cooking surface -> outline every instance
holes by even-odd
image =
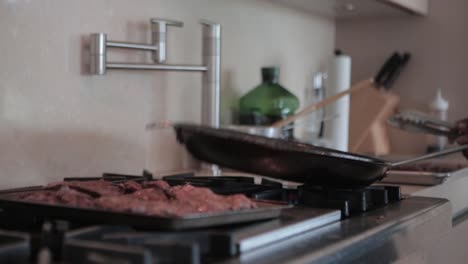
[[[462,160],[441,158],[418,162],[414,164],[410,164],[399,166],[387,172],[387,177],[381,180],[384,183],[393,183],[402,184],[421,185],[430,186],[442,184],[450,178],[457,177],[461,175],[465,175],[468,171],[468,164],[464,157]]]
[[[39,237],[42,245],[52,245],[58,240],[65,245],[61,253],[65,263],[81,263],[101,260],[97,263],[114,263],[118,260],[127,263],[182,263],[270,263],[290,263],[300,261],[304,263],[360,263],[364,260],[379,263],[391,262],[414,251],[447,232],[451,226],[450,205],[445,199],[412,197],[368,213],[339,221],[339,211],[314,209],[303,207],[285,210],[281,218],[257,224],[223,228],[198,230],[182,232],[146,231],[136,229],[126,226],[122,227],[108,226],[90,226],[60,233],[60,223],[55,222],[54,227],[45,229]],[[46,254],[39,254],[40,263],[52,263]]]
[[[152,240],[154,245],[158,245],[157,236],[161,247],[165,244],[178,245],[177,249],[181,251],[178,260],[184,263],[193,263],[204,262],[213,258],[226,258],[254,250],[261,247],[339,220],[340,216],[338,211],[318,209],[314,210],[297,208],[285,210],[280,219],[249,225],[244,225],[217,229],[199,230],[180,233],[168,232],[143,232],[129,228],[114,228],[102,226],[98,226],[71,232],[67,235],[66,247],[72,247],[76,249],[93,248],[87,241],[98,241],[98,245],[94,245],[94,250],[104,253],[108,250],[112,250],[112,245],[129,245],[141,248],[144,253],[145,244]],[[78,256],[74,255],[74,263],[80,263],[84,256]],[[174,256],[180,253],[173,252],[174,248],[167,248]],[[195,252],[196,254],[183,255],[184,251]],[[127,258],[133,258],[134,254],[128,254]],[[126,259],[124,255],[120,259]]]
[[[385,173],[391,165],[389,162],[366,156],[316,146],[300,142],[268,138],[225,129],[219,129],[210,127],[184,124],[174,125],[178,141],[183,144],[194,157],[200,160],[238,170],[288,181],[294,181],[309,184],[345,188],[360,188],[365,187],[384,177]]]
[[[244,255],[238,258],[233,258],[222,263],[249,263],[264,264],[271,263],[272,259],[277,263],[390,263],[402,257],[413,253],[449,231],[451,227],[450,205],[448,201],[444,199],[417,197],[412,197],[377,210],[327,225],[314,231],[303,234]]]
[[[179,231],[158,230],[141,228],[134,222],[129,222],[125,225],[93,225],[86,221],[62,221],[63,217],[56,215],[41,216],[40,212],[18,208],[15,215],[7,205],[0,212],[0,228],[12,230],[21,238],[1,237],[6,243],[0,245],[0,262],[10,259],[23,260],[16,263],[24,263],[24,254],[39,263],[115,263],[119,262],[132,263],[271,263],[272,258],[278,264],[305,260],[312,263],[349,262],[363,258],[380,256],[384,262],[393,260],[422,246],[424,242],[436,237],[450,228],[450,205],[446,200],[414,197],[401,200],[394,197],[399,190],[384,186],[378,188],[354,189],[332,189],[315,186],[302,186],[297,189],[283,189],[279,183],[266,180],[256,185],[251,177],[195,177],[190,174],[163,177],[171,185],[190,183],[199,186],[209,186],[214,192],[227,194],[244,193],[250,197],[264,197],[297,205],[293,208],[281,210],[278,218],[253,222]],[[106,174],[102,177],[108,180],[124,180],[133,179],[143,176],[113,175]],[[394,243],[405,245],[403,250],[394,250]],[[343,205],[352,210],[343,215]],[[98,215],[103,220],[113,217]],[[400,232],[405,232],[403,241]]]
[[[23,210],[37,217],[52,217],[74,221],[83,221],[91,223],[135,225],[141,227],[161,229],[178,229],[197,228],[239,223],[269,219],[278,217],[281,209],[288,208],[287,204],[264,201],[250,200],[242,194],[236,194],[225,196],[214,194],[209,188],[191,186],[186,182],[177,182],[182,185],[171,187],[166,181],[142,181],[141,184],[132,180],[119,183],[103,180],[67,181],[56,183],[40,188],[32,188],[27,191],[4,191],[0,199],[0,206],[6,214],[16,214],[19,218]],[[94,196],[86,195],[91,192]]]

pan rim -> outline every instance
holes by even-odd
[[[183,144],[183,139],[180,135],[181,131],[190,131],[203,134],[209,136],[214,136],[219,138],[240,141],[264,147],[268,147],[275,150],[279,150],[295,152],[300,152],[318,155],[322,156],[327,155],[332,157],[350,160],[360,162],[373,163],[377,165],[391,167],[391,162],[376,158],[364,155],[341,151],[333,149],[317,146],[302,142],[282,139],[270,138],[263,136],[250,134],[243,132],[225,128],[218,128],[188,123],[177,123],[173,125],[176,132],[178,140]]]

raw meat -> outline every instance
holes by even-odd
[[[166,202],[169,200],[167,196],[164,191],[165,190],[153,188],[147,188],[135,192],[131,194],[130,195],[135,198],[140,200],[147,201],[151,201]]]
[[[140,184],[134,181],[130,181],[114,185],[110,182],[101,180],[99,181],[79,181],[55,183],[47,186],[45,190],[33,192],[23,195],[17,197],[22,200],[87,208],[102,209],[112,211],[143,214],[147,215],[177,217],[200,213],[207,213],[256,208],[256,204],[244,195],[240,194],[227,196],[217,195],[207,188],[196,187],[188,185],[170,187],[165,181],[151,181]]]
[[[141,200],[137,197],[133,195],[122,195],[124,196],[102,197],[96,200],[96,206],[99,208],[106,209],[112,211],[117,211],[135,213],[148,215],[163,216],[177,216],[177,211],[173,204],[166,200],[166,202],[159,202],[155,201]]]
[[[186,213],[216,212],[220,211],[244,209],[255,208],[255,204],[243,195],[225,196],[217,195],[207,188],[195,187],[191,185],[186,185],[182,186],[176,186],[171,188],[169,192],[172,198],[180,203],[179,207],[182,215]],[[245,199],[239,198],[231,198],[234,197],[242,197]]]
[[[117,185],[126,193],[132,193],[139,190],[143,189],[143,186],[137,182],[135,181],[127,181]]]
[[[28,201],[40,202],[56,204],[63,204],[72,206],[87,207],[92,207],[94,203],[91,195],[71,189],[67,186],[62,186],[56,191],[41,191],[33,192],[22,195],[21,199]]]
[[[145,188],[159,188],[165,190],[169,190],[171,188],[169,184],[167,182],[160,180],[156,180],[154,181],[148,181],[143,184]]]
[[[59,199],[57,198],[56,193],[55,191],[36,191],[34,192],[22,193],[16,196],[19,199],[27,201],[41,202],[50,203],[59,203]]]
[[[49,184],[45,189],[56,189],[62,186],[67,186],[72,189],[74,189],[80,192],[86,193],[94,197],[108,196],[119,195],[125,191],[108,181],[102,180],[97,181],[66,181],[57,183]]]
[[[68,186],[64,186],[56,192],[56,196],[59,201],[67,205],[74,206],[89,207],[93,206],[94,202],[93,201],[92,196],[89,195],[69,188]]]

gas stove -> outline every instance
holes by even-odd
[[[397,208],[407,201],[402,199],[398,187],[386,186],[374,186],[359,190],[341,189],[332,189],[324,187],[303,185],[296,189],[284,188],[281,183],[264,179],[256,185],[253,177],[244,177],[232,176],[214,177],[210,176],[202,177],[188,173],[163,177],[171,186],[189,183],[195,186],[207,187],[219,194],[231,194],[242,193],[252,198],[279,201],[293,205],[293,208],[284,210],[279,218],[265,221],[183,231],[147,230],[132,226],[96,225],[92,223],[69,222],[52,218],[38,218],[25,214],[20,217],[0,211],[0,263],[215,263],[230,262],[261,263],[258,257],[262,254],[275,254],[269,248],[278,246],[302,237],[306,234],[321,234],[332,227],[335,232],[345,223],[353,220],[372,219],[378,222],[368,222],[373,225],[385,222],[385,213],[381,219],[383,211]],[[152,174],[144,173],[140,176],[105,173],[102,178],[106,180],[117,182],[129,180],[153,180]],[[67,178],[64,180],[94,180],[98,178]]]
[[[342,218],[376,209],[401,200],[402,197],[399,186],[372,186],[360,189],[333,188],[321,186],[302,185],[295,189],[287,188],[283,188],[282,184],[278,182],[262,178],[260,184],[254,184],[254,177],[232,176],[217,177],[207,176],[195,176],[191,173],[163,177],[169,184],[173,185],[189,183],[195,186],[206,187],[210,188],[215,192],[219,194],[231,194],[242,193],[254,199],[275,200],[287,202],[296,205],[300,204],[309,206],[315,208],[323,208],[340,210]]]

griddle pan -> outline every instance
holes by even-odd
[[[468,145],[451,149],[438,153],[427,155],[410,160],[394,163],[371,157],[316,146],[304,143],[279,139],[274,139],[227,129],[222,129],[189,124],[175,124],[174,128],[179,142],[185,145],[188,151],[197,159],[242,171],[284,180],[338,188],[360,188],[365,187],[385,177],[387,171],[394,166],[400,165],[455,152],[468,148]]]
[[[105,210],[93,209],[43,203],[37,202],[24,201],[14,198],[19,192],[5,190],[0,193],[0,209],[9,216],[13,215],[22,217],[31,216],[38,217],[42,219],[57,219],[75,221],[83,223],[118,225],[128,225],[140,228],[149,229],[180,230],[211,227],[232,224],[237,224],[276,218],[280,216],[282,209],[290,208],[291,206],[284,203],[271,201],[256,201],[258,208],[223,212],[193,214],[181,217],[164,217],[152,216],[141,214],[120,212]],[[28,191],[34,191],[42,190],[42,188],[29,188]]]

